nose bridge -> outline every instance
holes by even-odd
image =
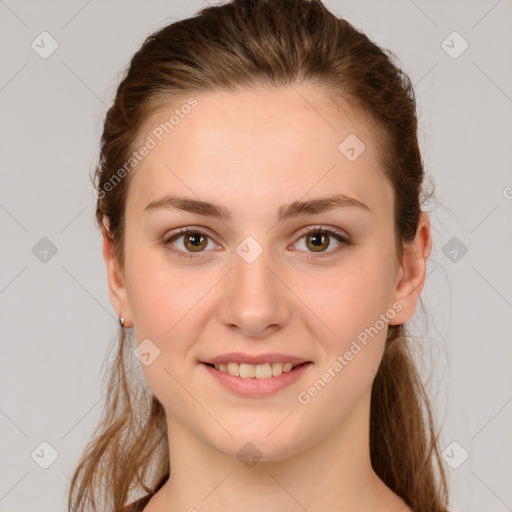
[[[270,282],[274,276],[269,269],[272,265],[270,251],[251,241],[244,241],[238,246],[236,250],[234,274],[235,284],[235,288],[244,295],[265,298],[264,295],[269,295],[273,286]]]
[[[270,327],[278,328],[284,321],[287,309],[285,289],[274,274],[276,265],[272,260],[271,251],[261,245],[252,237],[248,237],[238,245],[233,256],[233,270],[229,274],[229,285],[223,298],[225,302],[221,309],[223,323],[237,326],[248,335],[255,336],[261,335]]]

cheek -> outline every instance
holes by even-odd
[[[140,363],[142,372],[151,390],[167,410],[178,410],[186,398],[178,382],[183,382],[186,376],[183,372],[187,354],[194,342],[199,324],[195,322],[200,310],[199,299],[206,291],[199,285],[199,277],[187,276],[185,272],[177,271],[155,249],[144,251],[140,249],[131,253],[131,259],[126,261],[127,274],[130,278],[127,285],[131,311],[135,327],[134,334],[137,345],[148,339],[154,344],[144,345],[150,347],[149,351],[152,355],[152,361],[148,365]]]
[[[185,272],[176,271],[166,259],[165,250],[152,248],[147,250],[133,249],[126,261],[127,287],[131,311],[137,334],[137,341],[146,338],[154,339],[160,345],[167,339],[172,338],[173,334],[178,330],[182,319],[193,313],[194,305],[198,300],[198,296],[202,293],[197,284],[197,277],[190,276]]]
[[[386,318],[390,318],[391,304],[393,276],[393,247],[388,252],[371,250],[359,252],[354,261],[348,262],[337,271],[329,275],[329,279],[311,280],[311,292],[316,298],[316,306],[322,318],[336,335],[328,334],[318,339],[323,346],[325,355],[314,377],[301,392],[298,401],[312,417],[322,416],[325,421],[324,428],[328,429],[349,415],[364,394],[370,390],[383,355],[388,325]],[[326,415],[325,408],[330,408],[330,413]],[[331,404],[338,404],[334,409]]]
[[[359,332],[372,325],[386,312],[391,305],[393,286],[393,259],[392,252],[361,251],[352,257],[347,259],[344,265],[340,265],[339,269],[330,273],[320,280],[314,279],[309,280],[309,297],[315,296],[313,301],[317,309],[322,315],[326,322],[336,334],[335,338],[338,340],[356,336]]]

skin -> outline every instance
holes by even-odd
[[[429,216],[422,214],[417,235],[400,260],[396,252],[393,219],[393,190],[379,168],[375,141],[360,117],[336,110],[324,94],[308,85],[234,94],[215,92],[194,95],[199,104],[138,164],[133,174],[126,205],[125,267],[121,270],[114,259],[108,237],[102,239],[112,305],[127,327],[133,327],[137,344],[148,337],[161,353],[149,366],[140,365],[149,386],[166,410],[172,476],[144,509],[148,512],[188,510],[229,511],[407,511],[411,510],[376,475],[371,466],[368,440],[371,385],[385,349],[386,328],[381,330],[306,406],[298,402],[297,394],[308,389],[349,348],[355,337],[396,303],[402,307],[389,324],[402,324],[413,316],[422,287],[431,246]],[[233,351],[254,354],[270,352],[294,355],[313,362],[297,383],[265,398],[243,398],[223,389],[198,361]],[[349,207],[277,222],[276,213],[280,205],[334,194],[345,193],[365,203],[371,211]],[[234,219],[229,222],[179,210],[143,211],[148,203],[169,193],[215,202],[231,210]],[[162,241],[177,228],[198,227],[210,235],[208,246],[189,260],[177,257]],[[311,237],[297,235],[302,228],[317,226],[337,228],[349,235],[353,245],[344,246],[331,237],[323,257],[312,250]],[[355,134],[367,147],[355,161],[349,161],[337,148],[348,134]],[[236,247],[249,235],[255,238],[264,251],[251,265],[237,254]],[[250,468],[235,455],[248,441],[257,447],[262,458]],[[169,118],[175,105],[149,121],[141,134],[144,139],[158,123]],[[175,250],[187,252],[183,236],[172,243]]]

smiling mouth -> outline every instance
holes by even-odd
[[[283,363],[267,363],[255,365],[251,364],[231,362],[226,364],[219,364],[203,363],[219,371],[236,377],[240,377],[246,379],[270,379],[274,377],[278,377],[284,373],[287,373],[298,367],[309,363],[307,362],[301,364]]]

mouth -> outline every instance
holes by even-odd
[[[239,377],[245,379],[270,379],[278,377],[285,373],[292,372],[295,368],[308,364],[310,362],[298,363],[284,362],[286,363],[277,362],[258,364],[239,363],[234,362],[216,364],[210,363],[202,363],[220,372],[228,374],[234,377]]]
[[[200,364],[213,379],[213,382],[220,384],[222,388],[235,395],[250,398],[265,397],[273,395],[287,388],[298,384],[313,363],[309,361],[297,363],[265,363],[255,364],[231,362],[227,363],[212,363],[204,362]]]

